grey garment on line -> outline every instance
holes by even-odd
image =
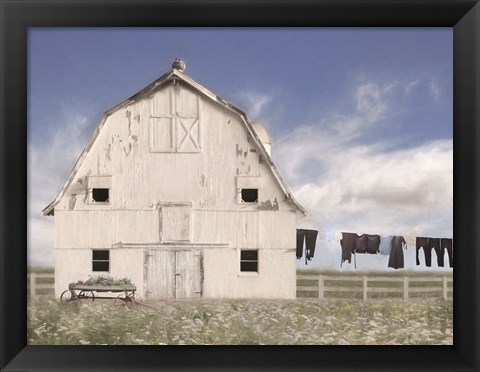
[[[382,235],[380,238],[380,247],[379,247],[381,256],[382,255],[390,255],[391,249],[391,244],[393,237],[394,236],[386,236]]]

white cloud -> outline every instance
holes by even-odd
[[[353,93],[354,109],[352,113],[347,115],[341,114],[334,115],[330,123],[324,123],[328,127],[333,128],[336,132],[344,137],[358,136],[362,129],[366,129],[376,124],[387,117],[387,100],[393,89],[395,84],[387,85],[383,88],[376,84],[369,82],[359,86]]]
[[[435,99],[436,99],[440,96],[441,92],[441,90],[436,80],[432,79],[429,83],[429,88],[431,96]]]
[[[271,100],[270,96],[266,94],[249,91],[243,91],[238,93],[238,98],[241,103],[245,106],[245,109],[249,116],[251,115],[255,120],[260,116],[262,112]]]
[[[50,141],[43,143],[29,144],[28,150],[28,260],[30,265],[52,266],[54,251],[54,231],[53,218],[44,216],[40,213],[57,195],[64,183],[69,173],[87,141],[88,137],[91,133],[90,122],[84,117],[67,111],[63,112],[64,120],[49,127]]]
[[[414,80],[409,82],[405,85],[405,86],[404,90],[406,94],[407,94],[411,93],[414,89],[419,83],[419,81],[418,80]]]

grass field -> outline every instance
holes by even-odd
[[[217,345],[230,344],[275,345],[279,344],[300,345],[396,345],[419,344],[428,345],[453,343],[453,307],[451,301],[425,300],[404,302],[400,300],[371,301],[339,300],[318,301],[305,299],[288,301],[272,300],[244,300],[187,302],[181,301],[152,303],[150,307],[140,306],[132,310],[114,307],[110,302],[75,305],[61,304],[56,300],[44,300],[31,301],[29,309],[28,340],[30,345],[107,344],[111,345],[208,344]]]

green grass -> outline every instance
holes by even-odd
[[[443,287],[443,283],[441,282],[418,282],[410,281],[409,283],[409,287],[413,288],[422,287],[436,287],[441,288]]]
[[[403,281],[394,282],[388,281],[371,281],[367,282],[367,287],[378,288],[403,288]]]
[[[50,267],[28,266],[30,267],[27,267],[27,273],[48,274],[54,274],[54,268]]]
[[[361,292],[341,292],[331,291],[327,291],[325,292],[324,293],[324,298],[327,299],[363,299],[363,293]]]
[[[311,280],[297,279],[297,286],[317,286],[318,284],[318,280]]]
[[[36,284],[54,284],[54,277],[48,277],[46,278],[36,278]]]
[[[399,298],[403,298],[403,293],[399,292],[370,292],[372,293],[368,293],[368,299],[374,299],[383,298],[381,299],[393,298],[397,299]]]
[[[297,297],[299,298],[303,298],[307,297],[308,298],[313,297],[318,298],[318,291],[305,291],[297,290]]]
[[[324,283],[325,287],[333,286],[348,287],[361,287],[363,286],[363,282],[362,281],[358,281],[340,280],[325,280]]]
[[[191,344],[230,345],[286,344],[291,345],[424,345],[453,344],[453,301],[425,300],[408,302],[392,299],[385,301],[334,300],[320,301],[312,299],[298,300],[272,300],[170,301],[152,303],[153,308],[140,306],[134,310],[118,309],[110,303],[97,303],[74,306],[61,304],[57,301],[43,300],[30,302],[27,327],[28,343],[32,345],[59,345],[92,344],[127,345]]]

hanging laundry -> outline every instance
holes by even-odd
[[[443,266],[443,255],[440,259],[441,254],[440,253],[440,239],[438,238],[433,238],[429,237],[428,240],[427,249],[429,256],[430,254],[429,260],[429,264],[425,265],[430,267],[431,265],[431,250],[434,249],[437,256],[437,263],[438,267]]]
[[[317,230],[304,230],[305,234],[305,262],[307,265],[307,260],[311,260],[314,256],[315,249],[318,232]]]
[[[407,246],[406,245],[406,240],[401,236],[395,236],[392,238],[391,251],[389,258],[388,267],[391,267],[395,269],[404,268],[404,262],[403,245]]]
[[[367,251],[367,245],[368,235],[364,234],[360,235],[362,236],[357,235],[355,241],[355,253],[366,253]]]
[[[348,263],[351,263],[351,257],[355,250],[355,242],[357,235],[353,233],[349,233],[343,232],[342,234],[342,238],[340,241],[342,252],[341,264],[342,266],[343,262],[348,261]]]
[[[297,240],[296,249],[296,258],[298,259],[302,258],[303,252],[304,243],[305,237],[305,231],[302,229],[297,229],[297,237],[296,242]]]
[[[390,255],[392,243],[393,236],[388,236],[382,235],[380,240],[380,244],[379,248],[381,256],[382,255]]]
[[[336,239],[336,232],[328,231],[325,234],[325,240],[328,241],[335,241]]]
[[[372,254],[377,254],[379,251],[380,240],[380,236],[378,235],[367,235],[367,253]]]
[[[417,237],[416,240],[416,265],[420,265],[419,256],[419,251],[422,247],[423,248],[425,257],[426,266],[431,266],[431,251],[430,249],[428,253],[427,255],[428,242],[428,237]],[[427,260],[427,256],[428,254],[428,262]]]
[[[449,260],[449,267],[453,267],[453,240],[450,238],[442,238],[440,241],[440,254],[438,258],[439,265],[440,267],[440,262],[442,267],[444,266],[444,254],[446,248],[448,254]]]
[[[416,242],[416,237],[414,236],[404,236],[404,237],[406,241],[407,246],[415,246]]]

